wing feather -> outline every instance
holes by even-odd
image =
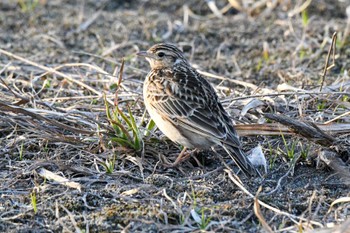
[[[159,100],[154,99],[151,103],[156,110],[161,114],[166,117],[174,124],[179,125],[188,130],[201,135],[213,137],[225,144],[240,148],[240,143],[237,135],[232,125],[231,120],[219,101],[218,97],[213,88],[200,74],[193,70],[185,70],[187,67],[179,67],[173,74],[171,70],[157,74],[158,79],[153,81],[155,85],[163,85],[164,89],[154,88],[153,91],[164,92],[162,93],[153,93]],[[168,94],[170,90],[172,94]]]

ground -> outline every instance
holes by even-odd
[[[211,74],[206,76],[217,91],[224,106],[237,125],[274,124],[262,114],[271,113],[286,116],[299,121],[304,120],[320,123],[331,121],[349,126],[349,72],[350,66],[349,5],[344,1],[242,1],[241,7],[234,9],[227,0],[215,1],[216,6],[223,14],[214,14],[209,1],[114,1],[4,0],[0,5],[0,232],[198,232],[202,231],[233,232],[256,232],[272,230],[278,232],[303,232],[344,224],[349,215],[349,181],[319,158],[322,151],[331,150],[346,164],[349,145],[349,131],[327,132],[342,143],[330,146],[320,145],[298,134],[278,133],[272,136],[253,129],[242,135],[241,140],[246,152],[260,144],[268,164],[268,172],[261,178],[246,178],[232,163],[226,168],[217,155],[210,151],[193,152],[190,159],[173,168],[164,167],[164,158],[173,161],[182,149],[147,124],[150,118],[145,112],[142,96],[142,83],[150,68],[147,62],[134,54],[158,42],[166,41],[175,44],[184,51],[191,64],[199,70]],[[335,66],[328,70],[322,85],[322,74],[334,31],[337,32],[335,56]],[[116,105],[136,126],[133,132],[117,112]],[[129,144],[120,139],[125,136],[118,125],[130,133]],[[48,171],[68,180],[62,182],[50,176]],[[231,159],[222,151],[218,152],[228,164]],[[243,185],[236,185],[239,178]],[[124,69],[120,69],[124,57]]]

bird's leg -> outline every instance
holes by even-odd
[[[186,153],[187,148],[185,146],[182,151],[180,153],[176,159],[174,163],[175,166],[185,160],[189,157],[190,157],[191,153],[192,152],[188,152]]]
[[[185,146],[178,156],[175,161],[176,162],[171,163],[167,162],[164,163],[164,166],[169,167],[173,167],[177,166],[177,165],[185,160],[189,157],[190,157],[191,153],[192,152],[186,152],[187,148]]]

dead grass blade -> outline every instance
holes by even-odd
[[[350,202],[350,197],[343,197],[339,198],[332,202],[327,213],[327,214],[330,213],[331,209],[332,211],[333,206],[339,203]]]
[[[239,11],[242,11],[243,10],[241,5],[239,1],[235,0],[228,0],[231,6]]]
[[[49,119],[41,115],[34,113],[23,108],[17,106],[9,105],[0,101],[0,110],[4,111],[8,111],[12,112],[16,114],[22,114],[30,117],[39,121],[44,121],[48,123],[61,129],[63,129],[80,134],[91,135],[93,135],[95,132],[75,128],[64,124],[52,119]]]
[[[288,213],[280,210],[267,204],[260,200],[257,200],[260,205],[278,214],[283,215],[289,218],[296,224],[298,224],[298,222],[294,219],[302,220],[302,221],[311,223],[313,225],[320,226],[318,227],[322,227],[324,226],[320,223],[316,221],[311,220]],[[230,169],[224,169],[224,170],[228,175],[231,181],[236,185],[246,194],[253,199],[255,198],[254,195],[249,192],[239,181],[235,179]]]
[[[212,1],[206,1],[207,4],[210,9],[216,17],[220,18],[224,17],[223,16],[221,12],[217,7],[214,1],[210,0]]]
[[[68,179],[58,175],[44,168],[40,168],[38,171],[38,174],[44,178],[50,180],[52,180],[58,183],[59,184],[63,185],[68,187],[77,189],[80,193],[81,191],[81,186],[79,183],[71,181]]]
[[[254,198],[254,212],[262,226],[266,232],[272,233],[274,232],[268,224],[265,219],[261,212],[260,206],[258,198],[258,196],[262,189],[262,187],[260,186],[257,192],[255,197]]]
[[[326,59],[324,69],[321,78],[321,84],[319,90],[319,91],[323,91],[322,90],[324,83],[326,75],[328,70],[332,69],[335,65],[335,60],[336,44],[337,32],[334,32],[332,37],[332,41],[330,46],[328,52]],[[329,67],[329,61],[331,54],[332,51],[332,63]]]
[[[75,219],[73,214],[65,207],[62,205],[59,206],[68,214],[66,215],[68,215],[71,222],[74,227],[76,233],[82,233],[82,232]],[[62,224],[64,224],[63,221]]]
[[[346,112],[330,120],[324,123],[327,124],[328,124],[342,118],[348,115],[350,115],[350,111]]]
[[[0,53],[25,63],[41,69],[50,73],[53,73],[62,77],[73,83],[74,83],[82,87],[83,87],[97,95],[102,96],[102,94],[101,93],[90,86],[80,81],[74,79],[68,75],[65,74],[53,68],[47,67],[45,66],[29,60],[20,56],[14,54],[9,52],[2,49],[0,49]]]
[[[350,233],[350,219],[349,219],[342,223],[342,224],[331,227],[324,228],[320,229],[311,230],[306,232],[307,233]]]
[[[277,121],[278,122],[289,127],[295,133],[315,142],[319,144],[327,147],[333,145],[336,141],[336,139],[322,131],[315,123],[306,121],[298,121],[293,119],[289,117],[273,114],[270,114],[266,113],[268,114],[264,114],[265,117],[271,120]]]
[[[306,0],[308,1],[303,1],[303,5],[302,3],[300,6],[298,5],[291,11],[288,13],[288,15],[290,18],[296,15],[301,13],[303,11],[311,4],[312,0]]]
[[[124,70],[124,64],[125,62],[123,57],[121,64],[119,72],[119,75],[117,84],[117,88],[115,92],[115,96],[114,103],[115,106],[118,106],[118,95],[120,88],[120,87],[122,83],[123,74]]]
[[[264,124],[248,124],[250,125],[239,124],[235,125],[235,128],[240,136],[267,135],[265,136],[281,135],[281,133],[285,135],[291,135],[295,134],[295,131],[284,125],[279,123],[266,123]],[[315,124],[320,130],[324,131],[333,135],[336,134],[345,134],[350,132],[350,124],[344,123],[337,123],[339,124],[333,123],[335,124]]]

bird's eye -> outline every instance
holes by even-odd
[[[161,52],[160,51],[157,55],[159,56],[157,57],[164,57],[165,53]]]

